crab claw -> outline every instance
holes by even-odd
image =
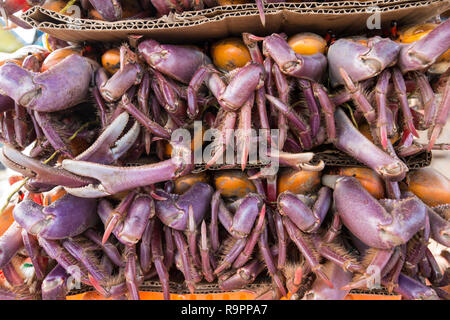
[[[83,101],[87,97],[89,86],[93,72],[93,66],[88,59],[78,55],[72,54],[45,72],[36,74],[23,68],[12,62],[7,62],[0,67],[0,93],[9,96],[19,104],[27,108],[42,112],[52,112],[67,109]]]
[[[272,161],[279,161],[280,164],[284,165],[289,166],[297,170],[302,170],[302,169],[310,171],[321,171],[324,169],[325,165],[324,161],[320,159],[319,163],[315,164],[311,163],[314,157],[314,153],[310,152],[298,153],[290,153],[281,151],[273,152],[271,150],[270,155]]]
[[[10,146],[5,144],[0,154],[0,159],[3,164],[9,168],[20,173],[29,178],[38,185],[47,191],[57,185],[65,186],[74,188],[81,187],[93,182],[94,180],[78,176],[62,169],[46,165],[37,160],[27,156]],[[33,192],[37,190],[29,190]]]
[[[85,199],[66,194],[48,206],[44,207],[31,200],[25,200],[21,202],[14,208],[13,213],[15,221],[29,233],[36,236],[40,236],[50,240],[54,240],[73,237],[82,233],[89,228],[95,226],[98,220],[96,211],[97,207],[97,203],[96,199]]]
[[[409,196],[399,200],[389,199],[385,199],[378,201],[360,184],[356,178],[348,176],[336,178],[334,189],[334,203],[341,219],[343,223],[349,230],[366,244],[372,247],[382,249],[390,249],[394,247],[405,243],[425,225],[426,213],[426,207],[420,200],[413,196]],[[329,177],[325,176],[322,181],[326,184]]]
[[[367,46],[355,41],[348,39],[340,39],[333,43],[330,47],[327,54],[329,65],[329,73],[332,86],[334,87],[340,84],[344,84],[344,80],[340,74],[339,69],[344,69],[348,74],[353,82],[358,82],[376,76],[386,68],[392,65],[395,61],[400,51],[400,46],[395,42],[389,39],[376,36],[368,41]]]
[[[62,163],[62,167],[70,172],[92,178],[97,179],[99,183],[92,183],[83,187],[66,187],[67,192],[76,196],[92,198],[112,195],[127,190],[177,178],[190,172],[193,166],[192,161],[187,164],[183,162],[180,158],[174,157],[170,159],[156,163],[133,167],[122,167],[99,164],[91,162],[65,159]]]
[[[441,55],[447,51],[450,46],[450,20],[446,20],[426,35],[419,40],[411,43],[402,47],[398,59],[398,64],[403,74],[409,71],[426,69],[434,63]]]
[[[89,161],[104,164],[109,164],[114,162],[130,149],[133,145],[139,135],[140,130],[140,126],[138,122],[135,122],[131,129],[118,140],[117,140],[122,133],[128,123],[129,117],[128,112],[123,112],[110,124],[89,148],[75,158],[75,160]]]
[[[156,214],[165,225],[177,230],[184,231],[188,229],[189,208],[192,207],[194,221],[196,226],[202,221],[204,216],[208,209],[212,198],[213,190],[211,186],[205,183],[197,182],[188,190],[180,196],[176,197],[161,190],[158,190],[158,195],[162,195],[168,199],[164,201],[156,201],[155,206]]]

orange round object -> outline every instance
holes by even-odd
[[[304,170],[300,171],[288,168],[281,171],[278,177],[278,181],[277,190],[279,194],[285,191],[290,191],[296,194],[304,194],[313,192],[320,186],[321,182],[321,173],[316,171],[308,171]]]
[[[374,197],[378,199],[383,198],[385,193],[383,181],[377,173],[371,169],[367,168],[355,167],[342,167],[337,169],[337,174],[342,175],[355,177],[368,192]]]
[[[46,71],[67,57],[73,54],[81,55],[81,54],[80,50],[73,48],[62,48],[54,51],[47,56],[47,57],[43,62],[41,68],[41,72],[45,72]]]
[[[188,190],[191,186],[198,182],[208,183],[209,181],[209,176],[205,173],[207,172],[201,172],[199,173],[193,173],[177,178],[174,182],[175,186],[174,191],[174,193],[178,194],[182,194]]]
[[[316,34],[312,33],[304,32],[306,33],[300,33],[293,36],[288,39],[288,44],[296,53],[304,55],[312,55],[318,53],[325,53],[327,47],[327,43],[324,38]]]
[[[67,194],[67,193],[63,187],[57,187],[52,190],[48,192],[45,192],[43,196],[43,205],[46,206],[50,205],[63,196]]]
[[[228,38],[219,41],[213,44],[211,48],[211,54],[213,61],[214,65],[220,69],[226,71],[230,71],[236,68],[242,67],[252,60],[248,49],[242,40],[238,38]]]
[[[13,210],[15,206],[13,203],[10,203],[0,214],[0,236],[9,228],[14,221],[13,212]]]
[[[115,48],[107,50],[102,56],[101,59],[102,66],[106,69],[106,71],[112,75],[120,69],[120,51],[118,48]]]
[[[241,198],[245,197],[248,193],[257,191],[255,186],[244,172],[237,170],[225,170],[223,171],[218,171],[214,176],[214,182],[216,190],[222,190],[221,195],[225,197],[234,197]]]
[[[450,180],[435,169],[429,167],[423,168],[409,172],[407,176],[408,189],[421,199],[426,204],[432,207],[444,204],[450,204]]]

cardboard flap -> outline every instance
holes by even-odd
[[[127,20],[112,22],[71,18],[39,7],[35,7],[27,11],[24,16],[25,21],[42,31],[63,40],[74,42],[85,41],[103,41],[107,42],[124,40],[131,34],[141,34],[166,43],[190,43],[210,39],[238,36],[243,32],[249,32],[260,35],[283,31],[289,34],[304,31],[315,32],[323,35],[329,29],[333,29],[336,34],[342,35],[367,31],[367,19],[374,14],[373,7],[377,6],[382,26],[388,26],[391,20],[396,20],[401,24],[420,23],[449,9],[450,5],[449,0],[434,0],[410,1],[396,0],[387,2],[377,1],[353,2],[349,1],[339,2],[313,2],[265,4],[266,26],[262,26],[257,9],[255,4],[216,7],[210,9],[173,14],[157,19]]]

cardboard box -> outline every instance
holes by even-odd
[[[63,40],[75,42],[84,41],[103,41],[108,42],[125,40],[131,34],[145,35],[159,41],[167,43],[186,43],[231,36],[237,36],[244,32],[249,32],[260,35],[269,34],[275,32],[297,33],[303,31],[315,32],[324,35],[328,29],[333,29],[336,34],[343,35],[367,31],[366,23],[368,18],[374,14],[373,7],[377,6],[382,26],[389,26],[391,20],[395,20],[402,25],[422,22],[443,12],[450,8],[450,2],[446,0],[434,0],[406,1],[402,0],[386,1],[377,0],[360,2],[351,1],[335,2],[310,2],[269,4],[265,6],[266,22],[266,27],[262,26],[255,4],[216,7],[210,9],[174,14],[157,19],[130,20],[114,22],[108,22],[93,20],[72,18],[38,7],[31,8],[23,15],[23,19],[32,26],[40,30]]]

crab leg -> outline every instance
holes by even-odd
[[[235,270],[243,266],[250,258],[254,248],[258,241],[263,230],[264,225],[265,209],[266,205],[264,204],[259,214],[258,219],[254,228],[243,250],[239,255],[232,265]]]
[[[345,69],[341,68],[339,70],[341,76],[344,81],[345,86],[347,90],[351,95],[353,100],[359,109],[364,115],[365,119],[366,119],[370,126],[374,126],[376,122],[376,115],[375,111],[361,90],[352,80],[348,74]]]
[[[155,219],[149,219],[147,222],[146,226],[141,239],[139,256],[140,266],[144,274],[150,271],[152,258],[151,246],[152,236],[153,224],[155,223]]]
[[[171,267],[174,261],[175,250],[175,246],[173,236],[170,228],[166,226],[163,226],[164,233],[165,237],[165,251],[164,253],[165,265],[168,271]]]
[[[240,158],[242,172],[246,167],[249,151],[250,146],[251,130],[251,122],[252,108],[254,103],[254,99],[255,95],[252,93],[249,99],[245,103],[240,110],[239,126],[238,132],[240,133],[236,138],[238,139],[238,143],[241,147],[237,154],[241,153],[241,160]]]
[[[269,248],[267,227],[268,226],[264,225],[262,233],[260,235],[258,244],[264,261],[267,267],[268,271],[275,283],[277,288],[284,297],[288,295],[284,287],[283,282],[281,278],[281,275],[275,265],[273,257]]]
[[[201,240],[200,244],[201,262],[203,274],[205,278],[208,282],[210,282],[214,281],[214,276],[213,271],[211,267],[210,260],[210,256],[208,242],[206,225],[205,221],[203,221],[201,227]]]
[[[185,280],[188,287],[192,295],[195,289],[194,282],[194,275],[193,277],[194,268],[192,265],[188,255],[188,248],[183,236],[183,235],[179,230],[172,230],[176,246],[180,256],[182,264],[183,272],[185,276]]]
[[[439,298],[434,290],[424,285],[420,282],[402,273],[400,273],[398,281],[398,286],[394,287],[394,292],[398,293],[403,297],[410,300],[418,300],[416,299],[425,300],[438,300]],[[382,285],[387,285],[383,279],[382,281]]]
[[[118,227],[119,222],[126,214],[126,213],[132,204],[135,197],[137,193],[134,189],[124,197],[120,203],[117,208],[109,213],[107,219],[104,220],[105,230],[102,239],[102,244],[106,243],[106,242],[112,232],[119,240]],[[102,215],[100,214],[102,221]]]
[[[106,295],[105,289],[99,283],[104,283],[107,279],[107,275],[103,269],[103,266],[100,266],[98,262],[90,252],[79,243],[72,239],[69,238],[62,240],[62,247],[68,251],[72,256],[82,263],[88,272],[89,279],[92,284],[101,294]]]
[[[306,104],[309,110],[310,114],[310,125],[312,138],[315,138],[319,130],[320,124],[320,115],[317,103],[315,99],[315,95],[317,96],[321,105],[324,110],[325,114],[325,118],[327,125],[329,139],[334,139],[333,129],[334,127],[334,119],[332,118],[332,122],[330,122],[330,115],[333,116],[334,112],[334,106],[330,101],[322,86],[315,82],[308,81],[303,79],[298,79],[299,86],[301,88],[306,101]]]
[[[125,254],[124,252],[126,262],[125,271],[126,286],[130,295],[130,299],[135,300],[140,300],[139,292],[138,288],[139,286],[137,278],[137,258],[135,244],[131,245],[127,244],[125,247]]]
[[[342,225],[338,213],[334,213],[332,223],[331,221],[331,225],[325,234],[323,238],[323,240],[325,243],[329,243],[333,242],[336,237],[340,234]]]
[[[156,220],[153,224],[151,239],[152,259],[159,277],[160,281],[161,281],[165,300],[170,300],[169,283],[169,275],[167,271],[166,267],[163,262],[164,258],[162,247],[161,230],[162,226],[161,223]]]
[[[150,87],[150,77],[148,73],[149,72],[145,72],[142,78],[142,80],[140,86],[138,90],[138,103],[141,110],[144,114],[148,116],[149,114],[149,104],[148,106]],[[147,131],[144,135],[144,139],[146,154],[150,154],[151,137],[151,133]]]
[[[42,237],[38,237],[39,244],[51,258],[55,260],[70,274],[75,277],[81,276],[81,280],[85,283],[90,285],[91,283],[88,277],[85,267],[82,265],[61,246],[57,241],[53,240],[48,240]]]
[[[253,282],[260,273],[265,269],[265,265],[257,259],[253,259],[253,260],[237,270],[236,273],[226,279],[219,279],[219,286],[222,290],[227,291],[236,290],[242,288],[247,285]]]
[[[305,258],[308,263],[311,267],[313,272],[322,279],[328,284],[331,289],[333,286],[331,282],[322,270],[322,268],[314,254],[308,246],[306,242],[303,238],[302,233],[295,225],[295,224],[291,222],[289,218],[283,216],[282,220],[288,234],[291,239],[296,245]]]
[[[219,142],[214,141],[216,148],[214,149],[214,153],[210,160],[206,163],[206,169],[207,169],[216,163],[223,156],[224,150],[230,143],[233,136],[233,129],[234,129],[237,116],[237,112],[224,111],[223,118],[221,121],[219,129],[221,133],[221,138],[217,139]]]
[[[368,266],[366,270],[371,270],[371,268],[377,268],[374,270],[383,270],[388,263],[392,256],[392,250],[377,249],[374,254],[370,253],[367,253],[366,256],[372,257]],[[363,288],[367,286],[369,280],[372,275],[365,273],[361,278],[349,284],[340,289],[349,290],[359,288]]]
[[[194,211],[192,205],[189,205],[188,210],[188,214],[187,231],[186,231],[188,242],[189,252],[195,265],[200,268],[202,264],[200,258],[198,254],[197,245],[197,225],[195,221],[194,215]]]
[[[148,131],[159,137],[170,140],[171,136],[169,132],[163,127],[156,122],[150,119],[131,102],[127,95],[122,95],[122,102],[121,107],[129,113]]]
[[[434,94],[433,90],[430,85],[427,78],[424,73],[418,72],[414,72],[414,77],[417,82],[419,88],[424,109],[424,122],[423,124],[426,129],[431,126],[434,117],[436,113],[436,103]]]
[[[320,255],[342,268],[346,271],[355,272],[363,272],[364,268],[358,264],[358,262],[354,258],[347,254],[341,254],[346,250],[336,244],[333,244],[333,248],[330,244],[327,244],[320,239],[320,238],[313,234],[312,240],[317,251]]]
[[[266,94],[266,98],[276,107],[278,111],[282,114],[291,122],[295,129],[299,131],[300,140],[304,149],[310,149],[312,146],[312,141],[311,136],[310,129],[303,120],[300,115],[296,114],[292,109],[285,104],[279,99],[275,97]]]
[[[378,135],[382,146],[385,150],[387,146],[387,121],[386,108],[387,98],[386,98],[389,81],[391,75],[388,70],[384,70],[379,77],[376,86],[375,91],[375,95],[378,117],[377,123]]]
[[[395,91],[399,100],[400,106],[403,113],[404,120],[408,129],[414,136],[418,137],[418,134],[414,126],[413,119],[410,108],[408,102],[406,92],[406,86],[404,81],[403,76],[398,68],[393,68],[393,72],[392,74]]]
[[[126,266],[116,246],[107,240],[105,243],[102,243],[102,239],[100,235],[92,229],[89,229],[84,232],[84,236],[85,236],[93,242],[102,248],[102,249],[105,254],[116,266],[122,267]]]
[[[433,209],[427,206],[427,214],[429,218],[432,239],[443,245],[443,246],[450,247],[450,223],[444,219],[438,214],[434,211],[437,208]]]
[[[140,240],[145,229],[148,220],[152,218],[155,214],[155,207],[153,199],[149,196],[144,194],[140,194],[135,197],[128,210],[125,219],[123,220],[123,224],[118,233],[118,238],[122,243],[130,245],[135,244]]]
[[[219,206],[220,200],[221,190],[218,190],[214,192],[214,193],[211,200],[211,219],[209,229],[210,239],[212,251],[216,253],[219,248],[219,237],[218,222]]]
[[[435,143],[447,121],[450,110],[450,75],[447,80],[445,88],[442,97],[435,121],[435,125],[433,127],[429,141],[428,147],[427,151],[430,151]]]
[[[284,269],[286,263],[287,241],[288,241],[285,229],[283,223],[282,218],[277,209],[273,214],[272,216],[274,220],[274,225],[275,225],[278,244],[278,256],[277,267],[279,270]]]
[[[37,279],[40,280],[44,279],[45,275],[45,272],[40,255],[40,248],[37,239],[33,236],[29,234],[25,229],[22,229],[22,237],[24,246],[33,265]]]
[[[70,158],[73,158],[73,155],[56,131],[52,125],[51,121],[51,117],[48,113],[44,112],[40,112],[34,111],[34,116],[39,126],[47,139],[55,150],[55,151],[59,151]]]
[[[25,108],[16,103],[15,104],[14,130],[16,137],[17,142],[20,147],[25,148],[27,145],[27,138],[28,140],[27,133],[27,112]]]

